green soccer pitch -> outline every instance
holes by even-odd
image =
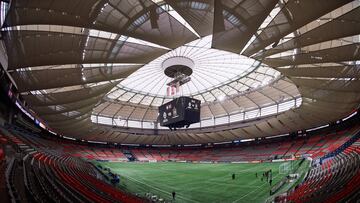
[[[279,174],[279,166],[281,163],[240,164],[222,164],[178,163],[122,163],[96,162],[106,168],[110,168],[112,172],[120,175],[121,182],[119,187],[133,193],[143,195],[147,192],[154,194],[166,200],[172,200],[171,192],[176,191],[176,202],[194,203],[199,202],[209,203],[214,202],[225,203],[229,202],[238,203],[250,203],[265,202],[269,195],[270,186],[265,177],[262,182],[261,179],[263,172],[272,169],[273,175],[273,186],[287,174]],[[235,172],[235,180],[230,176]],[[258,178],[256,178],[256,173],[258,173]]]

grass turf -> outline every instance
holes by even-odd
[[[279,167],[280,163],[240,164],[219,164],[165,163],[122,163],[100,162],[98,164],[111,169],[112,172],[119,174],[121,178],[121,182],[119,187],[133,193],[144,195],[146,191],[157,195],[166,200],[171,200],[171,192],[176,191],[176,202],[185,202],[189,203],[204,202],[208,203],[213,202],[226,203],[228,202],[239,203],[252,202],[250,203],[264,202],[269,196],[270,185],[265,180],[261,182],[262,173],[267,170],[272,169],[273,175],[273,186],[287,174],[279,174]],[[234,172],[236,175],[236,179],[232,181],[231,176]],[[256,172],[258,173],[258,178],[254,177]]]

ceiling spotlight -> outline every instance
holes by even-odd
[[[226,98],[225,97],[224,95],[220,95],[217,99],[220,101],[222,101]]]
[[[266,79],[262,81],[261,86],[264,86],[269,84],[270,80]]]

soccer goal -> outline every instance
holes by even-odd
[[[279,173],[282,174],[288,174],[292,172],[293,170],[293,163],[292,161],[290,162],[286,162],[279,165]]]

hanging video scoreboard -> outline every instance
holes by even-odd
[[[191,124],[200,122],[200,109],[201,101],[188,97],[179,97],[159,107],[159,115],[160,125],[163,126],[169,127],[180,128],[185,126],[187,127]]]

